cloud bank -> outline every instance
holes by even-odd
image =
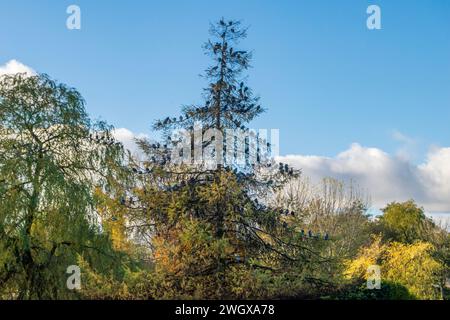
[[[277,160],[288,163],[296,168],[302,169],[305,175],[316,181],[326,177],[332,177],[346,181],[353,181],[369,194],[372,200],[372,205],[379,208],[383,207],[390,201],[405,201],[413,198],[429,212],[450,212],[450,148],[435,148],[430,150],[424,163],[418,165],[414,164],[404,157],[398,155],[393,156],[377,148],[368,148],[355,143],[348,149],[331,158],[311,155],[289,155],[277,158]]]
[[[28,75],[29,76],[35,75],[36,73],[33,69],[25,65],[18,61],[13,59],[7,62],[4,65],[0,65],[0,76],[7,75],[9,75],[19,73],[24,73]]]
[[[370,196],[372,205],[377,208],[382,208],[388,203],[394,201],[405,201],[413,199],[431,213],[441,212],[450,212],[450,147],[444,148],[432,148],[428,153],[425,161],[420,164],[415,164],[401,153],[391,155],[378,148],[370,148],[354,143],[346,150],[333,157],[327,157],[311,155],[290,155],[277,157],[277,161],[284,162],[302,170],[304,174],[316,182],[326,177],[333,177],[343,181],[352,181]],[[114,129],[114,137],[135,155],[142,156],[135,142],[135,138],[148,138],[148,135],[142,133],[136,134],[125,128]]]

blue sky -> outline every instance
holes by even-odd
[[[118,128],[126,128],[137,133],[149,133],[149,127],[154,119],[177,114],[180,105],[201,102],[201,90],[205,83],[199,76],[209,63],[200,46],[208,37],[208,23],[222,17],[240,19],[250,27],[248,39],[241,46],[254,51],[253,67],[249,73],[249,83],[268,111],[252,124],[256,128],[280,128],[281,154],[308,155],[335,157],[357,143],[365,148],[373,147],[390,155],[408,153],[408,165],[426,165],[430,148],[450,147],[450,0],[387,1],[377,0],[316,1],[265,1],[261,0],[197,1],[97,1],[79,0],[62,1],[0,0],[0,66],[10,60],[15,59],[38,71],[77,88],[86,99],[88,112],[94,117],[104,119]],[[366,9],[371,3],[381,7],[382,30],[366,29]],[[81,7],[81,30],[67,30],[66,25],[66,9],[71,3]]]
[[[208,36],[208,23],[222,16],[241,19],[250,26],[249,37],[241,46],[254,50],[254,67],[249,73],[249,81],[269,111],[254,123],[256,127],[280,128],[282,154],[299,153],[333,155],[355,142],[393,152],[399,145],[391,135],[395,129],[425,144],[449,145],[450,136],[450,2],[446,0],[420,1],[227,1],[226,6],[217,1],[29,1],[17,0],[0,2],[0,64],[13,58],[79,89],[86,99],[89,112],[110,122],[117,127],[126,127],[139,132],[147,132],[153,119],[169,114],[176,114],[180,105],[199,102],[203,80],[198,76],[209,62],[200,47]],[[82,29],[78,31],[65,29],[66,9],[69,4],[79,4],[82,14]],[[382,30],[369,31],[366,27],[366,7],[374,2],[382,9]]]

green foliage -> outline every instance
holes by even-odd
[[[409,291],[405,286],[395,282],[387,281],[383,281],[382,284],[381,289],[373,290],[368,289],[366,281],[361,282],[355,281],[355,283],[345,285],[336,293],[331,294],[327,299],[348,300],[413,300],[418,299],[413,295]]]
[[[394,202],[387,205],[386,208],[382,209],[383,214],[380,218],[380,223],[387,238],[396,241],[407,243],[412,243],[417,240],[426,240],[426,230],[427,232],[426,224],[433,223],[425,217],[423,208],[419,208],[412,200],[402,203]]]
[[[29,77],[19,74],[14,76],[5,76],[0,79],[0,203],[0,296],[24,299],[71,298],[77,295],[66,289],[66,267],[76,264],[79,256],[84,256],[89,263],[97,264],[99,268],[110,268],[115,254],[111,249],[108,235],[100,232],[100,226],[95,219],[95,203],[94,190],[96,186],[105,187],[122,160],[122,149],[110,141],[110,128],[103,123],[92,123],[85,112],[83,99],[77,91],[62,84],[56,83],[44,75]],[[103,139],[88,139],[93,132],[101,132]]]

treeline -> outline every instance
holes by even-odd
[[[111,125],[92,121],[86,113],[84,100],[76,90],[54,81],[45,75],[29,76],[21,74],[0,77],[0,299],[256,299],[269,298],[336,299],[443,299],[446,295],[445,282],[449,275],[449,236],[447,231],[433,223],[413,201],[387,204],[380,219],[373,219],[367,214],[368,198],[353,186],[329,178],[314,186],[298,170],[269,158],[270,144],[256,136],[256,150],[249,138],[223,147],[220,140],[232,130],[249,133],[246,125],[263,111],[258,99],[246,85],[244,71],[250,67],[251,53],[235,47],[247,32],[238,22],[222,20],[211,26],[211,39],[203,46],[213,62],[204,74],[209,83],[204,90],[204,104],[184,106],[180,117],[157,120],[152,128],[161,131],[161,141],[137,140],[144,159],[136,159],[113,137]],[[81,269],[80,288],[72,288],[68,283],[70,265]],[[174,161],[194,157],[198,147],[217,163]],[[216,161],[224,155],[235,154],[242,151],[244,162]],[[367,289],[368,281],[377,282],[373,267],[380,269],[381,289]],[[188,145],[195,147],[186,149],[186,136],[178,138],[171,133],[182,129],[188,132]],[[200,137],[208,135],[208,139],[196,139],[195,126],[201,124]]]

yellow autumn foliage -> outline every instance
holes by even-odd
[[[441,299],[442,297],[439,288],[444,270],[444,265],[433,257],[435,250],[434,246],[430,243],[426,242],[417,242],[413,244],[407,244],[396,242],[381,244],[381,237],[375,237],[371,245],[365,248],[361,249],[357,258],[346,262],[346,269],[344,275],[346,279],[362,279],[367,280],[368,276],[368,267],[372,265],[379,265],[381,270],[381,277],[382,283],[387,282],[399,284],[407,288],[410,294],[419,299]]]

